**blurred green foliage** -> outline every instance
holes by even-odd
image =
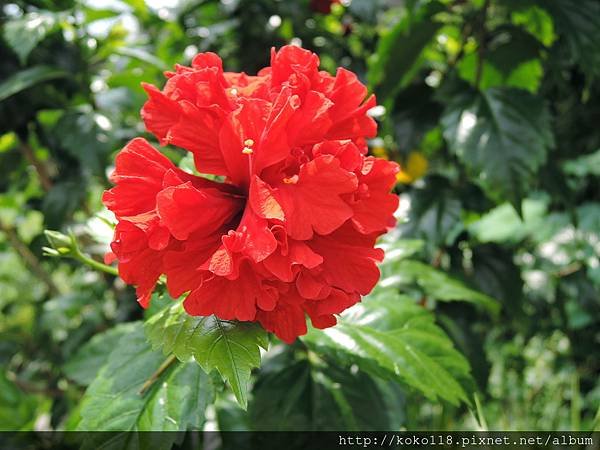
[[[312,2],[275,0],[10,0],[0,10],[0,430],[82,429],[481,429],[550,430],[588,430],[600,427],[600,4],[596,0],[354,0],[333,5],[329,15],[311,9]],[[371,152],[401,162],[403,174],[397,189],[401,197],[399,224],[382,242],[387,251],[380,284],[355,312],[345,315],[339,326],[324,333],[312,330],[306,338],[289,347],[273,341],[261,360],[196,357],[207,372],[215,368],[229,381],[248,413],[236,406],[233,395],[216,373],[207,374],[188,361],[194,352],[189,345],[220,339],[210,327],[193,337],[192,343],[166,340],[173,331],[186,330],[177,308],[149,318],[169,303],[163,295],[144,313],[136,304],[132,290],[112,274],[81,266],[82,257],[100,261],[111,238],[111,219],[100,203],[113,155],[129,139],[144,133],[138,113],[145,99],[140,82],[162,83],[162,72],[177,63],[188,64],[194,54],[207,50],[221,55],[227,70],[253,72],[268,64],[269,48],[293,42],[320,53],[323,70],[352,69],[376,92],[380,106],[371,112],[380,122],[380,136],[371,142]],[[43,257],[44,228],[71,232],[81,251],[76,260]],[[139,321],[149,319],[146,329],[155,347],[167,346],[180,359],[158,374],[164,383],[149,386],[145,398],[137,393],[166,358],[151,347]],[[266,346],[263,337],[243,335],[248,348]],[[190,163],[179,149],[165,150],[184,167]],[[164,397],[174,402],[176,409],[164,410]],[[120,416],[119,411],[135,411],[135,416]]]

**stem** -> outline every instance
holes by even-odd
[[[88,256],[83,254],[77,248],[76,252],[75,259],[87,265],[96,270],[104,272],[116,276],[120,275],[117,268],[107,265],[95,260]]]
[[[22,241],[14,229],[0,222],[0,230],[5,233],[10,244],[21,258],[29,269],[33,273],[46,284],[49,292],[52,296],[57,295],[61,292],[60,291],[53,281],[49,273],[44,268],[36,256],[31,251],[27,245]]]
[[[107,265],[95,260],[81,252],[79,247],[75,236],[71,230],[69,233],[70,235],[74,253],[72,257],[77,260],[87,265],[96,270],[110,274],[110,275],[119,276],[118,269],[114,267]]]
[[[477,422],[478,420],[480,426],[483,430],[484,431],[488,431],[488,426],[484,416],[480,401],[478,396],[476,392],[474,395],[474,400],[476,408],[477,416]]]
[[[25,140],[21,140],[20,150],[23,155],[30,164],[34,166],[37,172],[42,186],[45,191],[49,191],[52,187],[52,183],[51,178],[47,169],[46,165],[36,157],[35,153],[31,146]]]
[[[173,363],[177,361],[176,355],[170,355],[142,386],[139,392],[140,395],[144,395],[150,388],[158,379]]]

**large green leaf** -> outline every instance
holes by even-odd
[[[596,0],[538,0],[539,5],[549,11],[555,20],[556,27],[561,35],[566,41],[573,59],[591,74],[596,75],[600,74],[600,40],[600,3]]]
[[[421,392],[430,399],[444,399],[454,404],[468,400],[463,386],[470,382],[469,367],[468,363],[460,353],[454,349],[452,343],[442,330],[434,322],[433,315],[426,309],[418,306],[410,299],[398,296],[393,290],[386,290],[346,311],[336,326],[322,331],[311,329],[302,340],[311,348],[320,353],[327,354],[353,364],[357,364],[361,369],[376,375],[403,383]]]
[[[499,308],[497,301],[483,293],[469,287],[462,281],[449,275],[442,271],[420,261],[409,259],[423,248],[424,244],[423,240],[413,240],[399,239],[394,231],[384,236],[380,245],[385,251],[385,260],[380,264],[381,278],[373,292],[376,296],[382,294],[387,295],[390,288],[401,288],[408,289],[416,284],[421,294],[440,301],[465,301],[481,306],[493,313],[497,313]]]
[[[63,369],[67,376],[81,385],[86,386],[93,382],[101,368],[105,365],[111,352],[116,348],[119,341],[122,337],[134,331],[137,325],[134,323],[120,324],[102,333],[96,335],[79,349],[66,363]]]
[[[546,159],[548,151],[555,144],[550,126],[550,116],[542,99],[526,91],[512,88],[491,88],[482,92],[469,92],[459,96],[450,102],[442,118],[444,134],[450,148],[473,173],[489,195],[495,198],[509,200],[519,211],[521,200],[531,187],[535,174]]]
[[[482,293],[468,287],[461,281],[420,261],[409,260],[405,260],[400,262],[394,267],[398,274],[397,283],[400,285],[415,283],[422,288],[423,292],[428,296],[440,301],[463,301],[473,303],[482,306],[492,312],[497,313],[499,309],[499,305],[496,300]]]
[[[383,392],[372,377],[361,371],[351,371],[343,367],[339,367],[337,361],[328,364],[313,354],[306,358],[294,361],[292,357],[285,357],[290,353],[286,352],[283,355],[285,361],[274,361],[272,369],[267,361],[257,380],[249,408],[251,428],[255,430],[281,431],[286,430],[312,430],[316,431],[337,430],[378,430],[391,428]],[[274,359],[281,359],[278,354]]]
[[[47,11],[40,11],[26,14],[19,18],[8,21],[4,26],[4,30],[3,34],[4,38],[9,45],[18,56],[21,63],[25,64],[30,53],[50,32],[54,30],[60,20],[60,15]]]
[[[212,400],[214,393],[209,377],[194,363],[178,363],[160,371],[166,358],[159,352],[153,351],[145,336],[142,322],[132,324],[133,330],[122,337],[96,378],[88,388],[82,401],[80,430],[101,431],[124,431],[119,434],[92,436],[90,446],[99,444],[98,439],[102,441],[102,448],[126,449],[131,448],[145,448],[150,442],[141,445],[142,441],[154,438],[128,431],[184,431],[188,429],[201,429],[203,425],[205,408]],[[176,435],[164,433],[159,441],[151,440],[152,448],[170,448]],[[159,375],[151,386],[142,392],[142,389],[153,374]]]
[[[440,2],[434,1],[426,4],[415,11],[409,12],[390,29],[381,35],[376,51],[369,60],[368,80],[371,87],[375,89],[379,98],[383,101],[393,97],[399,90],[410,82],[424,49],[432,40],[442,25],[432,20],[433,15],[444,9]]]
[[[231,387],[239,403],[243,408],[247,408],[251,371],[260,365],[260,348],[268,349],[267,333],[257,323],[246,323],[220,320],[214,316],[204,317],[189,316],[183,309],[180,302],[149,318],[146,324],[147,335],[154,348],[160,348],[166,354],[173,354],[183,362],[193,357],[207,373],[216,369]]]
[[[20,71],[14,74],[0,84],[0,101],[2,101],[9,97],[33,86],[41,82],[67,76],[67,73],[62,70],[46,66],[36,66]]]

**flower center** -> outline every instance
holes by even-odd
[[[254,140],[250,139],[246,139],[244,142],[244,147],[242,151],[243,154],[247,155],[251,155],[253,154],[253,150],[252,147],[254,144]]]

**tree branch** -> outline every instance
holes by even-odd
[[[56,295],[60,293],[60,291],[53,281],[49,273],[44,268],[36,256],[31,251],[27,245],[21,240],[14,228],[6,226],[0,221],[0,231],[4,232],[7,237],[8,241],[30,270],[34,274],[45,283],[51,295]]]
[[[42,186],[45,191],[49,191],[52,187],[53,184],[50,177],[49,173],[45,164],[37,158],[34,151],[26,141],[22,140],[19,147],[21,152],[25,158],[30,164],[34,166],[37,172]]]

